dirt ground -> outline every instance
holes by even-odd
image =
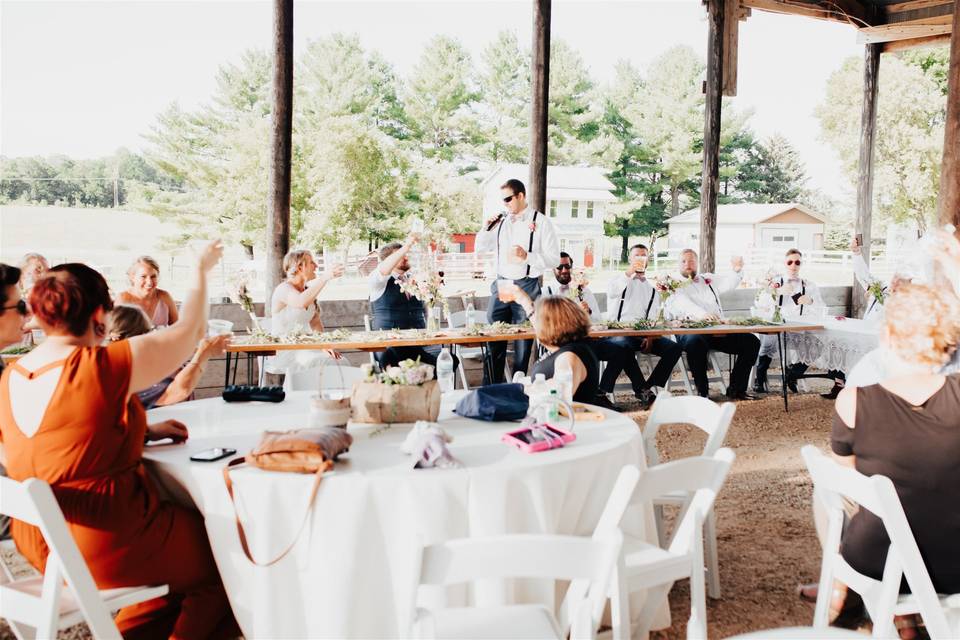
[[[825,388],[814,381],[810,393],[790,396],[790,412],[785,414],[780,396],[771,396],[759,401],[739,403],[726,443],[737,455],[732,472],[716,503],[722,599],[708,601],[708,637],[723,638],[746,632],[786,626],[807,626],[812,622],[813,606],[800,601],[794,593],[797,583],[815,581],[819,573],[820,553],[813,526],[810,505],[812,487],[798,451],[806,443],[827,447],[833,403],[816,395]],[[658,444],[665,460],[695,454],[703,447],[703,435],[690,427],[668,426],[661,431]],[[688,582],[677,583],[670,595],[673,627],[653,634],[655,638],[683,638],[689,611]],[[61,639],[81,640],[90,637],[82,625],[59,635]],[[626,403],[626,412],[642,426],[648,413]],[[13,637],[6,625],[0,620],[0,640]],[[617,399],[629,403],[625,395]]]

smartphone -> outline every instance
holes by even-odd
[[[863,246],[863,235],[858,233],[855,237],[855,242],[856,246],[861,247]]]
[[[533,453],[559,447],[576,440],[575,434],[550,426],[542,427],[548,431],[551,437],[547,439],[536,437],[529,428],[525,428],[505,433],[501,439],[504,443],[515,447],[527,453]]]
[[[204,450],[191,455],[189,459],[192,461],[203,462],[210,462],[215,461],[232,456],[236,454],[236,449],[230,448],[223,448],[217,447]]]

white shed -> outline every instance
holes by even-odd
[[[720,251],[742,252],[756,248],[797,248],[801,250],[819,250],[823,248],[826,217],[800,204],[791,203],[758,204],[750,203],[718,205],[717,214],[716,245]],[[700,209],[693,209],[667,220],[669,231],[669,248],[676,249],[698,246],[700,230]]]
[[[547,212],[556,227],[562,250],[569,253],[577,266],[593,266],[601,251],[604,233],[603,222],[608,204],[617,200],[612,192],[615,187],[606,177],[603,169],[594,167],[550,166],[547,171]],[[483,211],[478,223],[504,209],[500,194],[500,186],[509,179],[516,178],[527,184],[530,166],[517,164],[498,165],[482,182]]]

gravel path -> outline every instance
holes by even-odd
[[[784,413],[780,397],[740,403],[726,442],[738,455],[729,479],[716,504],[723,599],[708,602],[709,638],[722,638],[749,631],[786,626],[806,626],[812,622],[812,606],[801,602],[794,593],[796,583],[815,581],[819,573],[820,552],[813,527],[810,505],[812,488],[799,454],[800,447],[809,443],[827,447],[832,405],[812,392],[825,390],[816,381],[811,384],[811,394],[790,397],[791,412]],[[661,430],[658,446],[666,459],[696,454],[703,447],[703,435],[690,427],[670,426]],[[673,627],[653,635],[662,638],[682,638],[689,613],[688,582],[676,584],[670,596]],[[91,637],[82,625],[60,634],[61,639],[79,640]],[[648,413],[627,408],[629,413],[641,426]],[[0,620],[0,639],[14,638],[5,623]]]

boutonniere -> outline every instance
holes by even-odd
[[[530,222],[528,225],[530,231],[533,232],[536,230],[536,223],[534,222]]]
[[[769,285],[774,289],[779,289],[781,286],[782,285],[778,282],[773,282]]]
[[[710,286],[712,281],[710,278],[703,277],[703,282],[708,286]]]

